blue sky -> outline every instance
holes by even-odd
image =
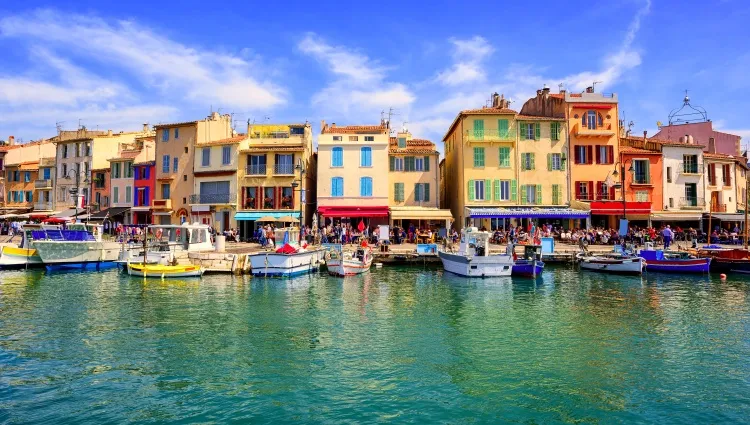
[[[545,83],[555,90],[560,82],[574,92],[597,80],[597,90],[618,93],[624,119],[635,121],[634,132],[655,132],[657,120],[665,122],[670,109],[679,107],[686,88],[694,104],[705,107],[717,128],[750,138],[749,107],[750,36],[745,26],[750,17],[750,1],[698,1],[618,0],[563,7],[563,2],[345,2],[148,1],[108,2],[84,0],[59,0],[52,2],[0,2],[0,139],[12,135],[28,140],[54,135],[56,121],[66,129],[75,129],[80,121],[89,128],[121,130],[138,129],[144,121],[153,124],[203,118],[212,109],[234,114],[239,132],[244,132],[246,121],[294,122],[311,121],[317,133],[321,119],[341,125],[378,123],[381,111],[395,108],[394,128],[405,124],[416,137],[430,138],[442,148],[440,139],[459,110],[483,106],[494,90],[507,96],[516,110]]]

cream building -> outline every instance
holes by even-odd
[[[709,147],[709,152],[704,153],[706,169],[705,176],[705,185],[707,207],[710,213],[737,213],[735,163],[735,157],[731,155],[711,153]]]
[[[156,152],[155,156],[156,166],[156,185],[152,208],[155,222],[162,224],[179,224],[190,219],[189,202],[190,196],[194,194],[194,175],[195,147],[200,144],[229,138],[235,136],[231,127],[231,115],[219,115],[216,111],[204,120],[167,124],[156,125]]]
[[[108,160],[110,164],[110,191],[109,195],[110,205],[107,216],[112,217],[118,221],[121,219],[123,224],[133,224],[131,209],[134,204],[135,193],[134,164],[154,160],[155,148],[153,137],[139,137],[132,141],[118,143],[116,155]]]
[[[687,139],[679,141],[664,141],[653,139],[649,141],[661,146],[663,165],[662,182],[663,192],[663,200],[662,211],[653,211],[652,220],[668,222],[672,224],[678,222],[699,222],[702,217],[702,213],[707,210],[705,191],[704,163],[703,150],[704,146],[696,144]]]
[[[193,165],[194,182],[193,191],[189,198],[189,203],[191,210],[191,222],[198,222],[212,226],[219,232],[225,231],[236,227],[235,214],[237,210],[238,172],[238,145],[247,138],[244,134],[233,137],[212,141],[206,141],[194,144],[196,152]]]
[[[363,218],[369,225],[386,224],[388,218],[389,188],[388,166],[389,162],[389,126],[383,121],[380,125],[358,126],[336,126],[335,122],[329,126],[325,122],[321,122],[321,133],[318,138],[318,174],[317,193],[318,213],[327,219],[345,219],[355,225]]]

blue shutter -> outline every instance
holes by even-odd
[[[168,155],[163,155],[163,159],[162,164],[163,173],[169,173],[170,160],[170,156]]]
[[[179,161],[177,157],[174,157],[173,160],[173,172],[176,173],[178,172],[178,169]]]

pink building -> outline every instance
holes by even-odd
[[[683,124],[674,124],[662,126],[659,131],[651,138],[666,140],[677,141],[684,136],[692,136],[695,144],[705,146],[704,151],[708,153],[710,148],[709,143],[710,138],[715,139],[715,153],[737,156],[741,155],[740,136],[713,130],[711,121],[700,122]]]

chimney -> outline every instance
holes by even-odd
[[[714,137],[710,137],[709,139],[708,146],[708,152],[714,154],[716,153],[716,148],[715,139]]]
[[[217,112],[212,112],[210,118],[213,121],[218,121],[220,118],[220,114]]]
[[[549,94],[550,90],[550,88],[546,85],[548,84],[544,84],[542,91],[544,93],[545,97]]]
[[[320,125],[321,129],[321,133],[323,133],[323,132],[326,128],[326,122],[325,120],[321,120]]]
[[[585,92],[588,93],[594,93],[594,89],[593,86],[590,86],[586,88]]]
[[[15,143],[15,137],[12,135],[11,134],[8,138],[8,145],[14,145]]]
[[[538,98],[540,95],[541,97],[541,95],[543,91],[541,89],[537,89],[536,93]]]
[[[644,143],[647,139],[647,130],[644,130],[643,133],[643,135]]]
[[[494,92],[492,95],[492,107],[495,108],[500,108],[503,106],[500,106],[500,97],[497,92]]]
[[[334,122],[332,123],[331,124],[332,129],[334,127],[336,127],[336,123]]]
[[[143,125],[143,129],[142,132],[147,133],[145,132],[149,132],[149,125],[148,123],[144,123]]]
[[[113,132],[110,128],[108,131],[107,129],[107,136],[113,136]]]

